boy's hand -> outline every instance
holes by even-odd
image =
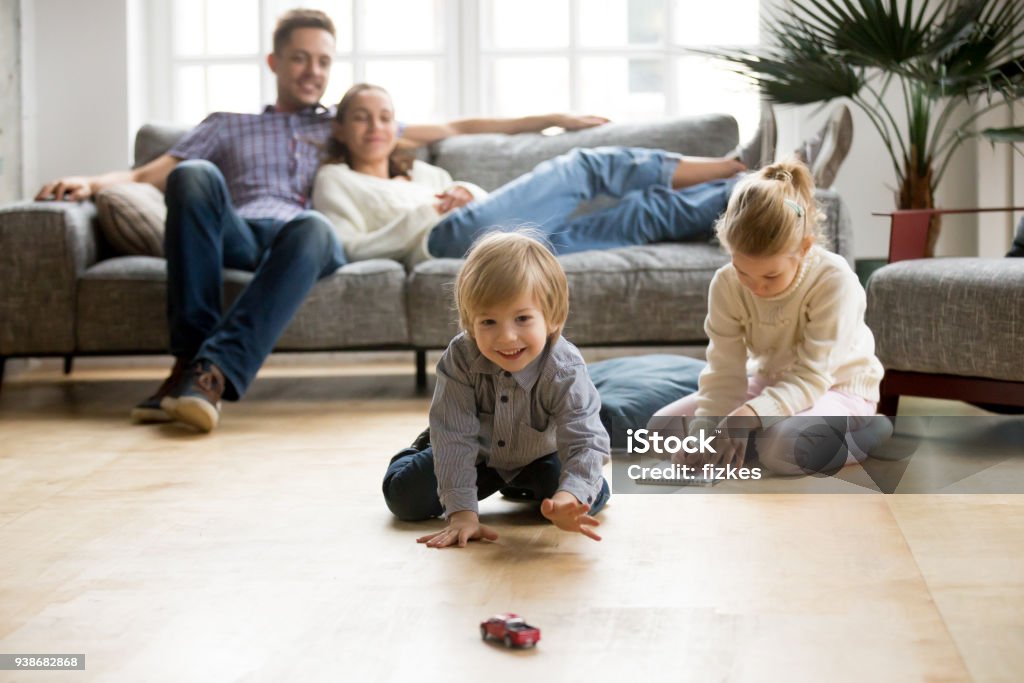
[[[558,491],[552,498],[546,499],[541,503],[541,513],[558,528],[567,531],[580,533],[596,541],[600,541],[601,537],[590,527],[600,526],[600,521],[586,514],[589,510],[590,506],[579,501],[571,494],[565,491]]]
[[[417,538],[417,543],[425,543],[428,547],[441,548],[457,544],[460,547],[465,547],[470,540],[482,540],[495,541],[499,535],[488,526],[480,524],[478,514],[469,510],[456,512],[449,516],[447,526],[444,530]]]

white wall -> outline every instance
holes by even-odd
[[[126,0],[33,0],[31,22],[25,23],[23,39],[33,62],[33,78],[24,82],[28,123],[25,141],[26,158],[32,160],[31,167],[26,163],[26,187],[36,188],[45,181],[65,174],[90,174],[129,167],[131,158],[130,150],[127,19]]]
[[[13,201],[22,195],[22,99],[21,95],[22,73],[20,41],[21,25],[20,0],[0,0],[0,204]]]

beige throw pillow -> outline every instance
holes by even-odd
[[[164,257],[163,243],[166,212],[163,193],[149,183],[129,183],[111,186],[100,191],[95,197],[100,227],[106,239],[116,252],[122,255],[139,255]]]

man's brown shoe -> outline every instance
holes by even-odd
[[[170,421],[174,419],[172,415],[164,409],[163,400],[169,399],[167,405],[173,407],[175,397],[172,394],[181,381],[188,366],[186,359],[177,357],[170,374],[159,387],[155,393],[137,404],[131,411],[131,418],[134,423],[161,423]]]
[[[177,398],[167,397],[161,404],[174,418],[203,432],[210,432],[218,425],[222,397],[225,387],[225,377],[217,366],[205,359],[195,362],[188,370],[180,385],[181,389]]]

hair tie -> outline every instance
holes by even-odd
[[[797,216],[801,218],[804,216],[804,208],[800,204],[793,200],[788,198],[784,198],[783,201],[786,205],[793,209]]]

